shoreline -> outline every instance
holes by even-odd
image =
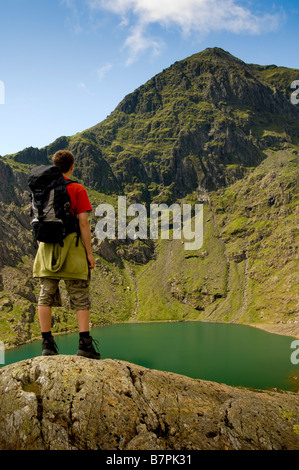
[[[277,335],[292,337],[296,339],[299,339],[299,324],[249,324],[245,324],[243,325],[250,326],[251,326],[273,334],[279,334]]]
[[[91,326],[91,329],[122,324],[164,323],[194,322],[210,323],[227,324],[250,327],[254,328],[259,329],[268,333],[273,334],[290,337],[295,339],[299,339],[299,324],[282,324],[260,323],[262,324],[254,323],[241,323],[231,322],[217,321],[195,320],[166,320],[144,321],[133,321],[129,320],[127,321],[114,323],[100,324],[95,324]],[[35,337],[23,343],[17,345],[9,346],[5,346],[5,350],[11,350],[16,349],[25,345],[41,339],[41,335],[40,337]],[[78,329],[61,332],[53,333],[54,336],[58,336],[76,333],[78,332]]]

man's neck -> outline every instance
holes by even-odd
[[[71,170],[65,173],[63,173],[63,176],[66,178],[70,179],[72,175],[72,171]]]

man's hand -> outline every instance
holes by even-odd
[[[92,254],[88,255],[87,254],[88,264],[90,269],[94,269],[95,267],[95,261]]]
[[[90,269],[94,269],[95,267],[95,261],[92,254],[91,241],[91,236],[90,225],[89,225],[87,212],[84,212],[79,214],[78,219],[79,217],[79,222],[81,238],[85,247],[88,261],[88,264]]]

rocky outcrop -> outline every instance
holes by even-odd
[[[153,370],[117,360],[94,361],[74,356],[39,357],[4,367],[0,370],[0,448],[8,450],[91,450],[95,449],[108,450],[267,450],[299,450],[299,403],[298,394],[289,392],[248,390],[190,378],[171,373]]]
[[[20,190],[16,176],[11,168],[8,164],[4,163],[0,159],[0,203],[9,204],[15,202],[21,203],[20,198],[18,198],[18,190]]]
[[[19,152],[14,156],[14,160],[17,162],[21,163],[32,164],[36,165],[45,164],[45,165],[49,164],[49,160],[47,154],[47,150],[46,148],[40,149],[32,147],[29,147]]]
[[[160,185],[160,191],[166,186],[172,194],[173,199],[180,198],[197,189],[199,185],[207,190],[213,190],[227,186],[244,177],[248,168],[256,167],[264,158],[263,151],[270,148],[282,148],[293,141],[299,131],[292,124],[298,122],[298,109],[290,103],[286,90],[290,86],[291,80],[281,68],[277,73],[280,80],[273,81],[262,71],[251,64],[246,64],[222,49],[211,48],[175,63],[124,98],[111,115],[104,122],[87,131],[94,133],[101,144],[103,155],[109,162],[114,173],[124,188],[133,182],[149,186],[154,182]]]
[[[103,159],[100,148],[93,144],[81,142],[74,142],[69,148],[75,156],[76,162],[76,168],[75,166],[74,176],[80,180],[83,180],[85,185],[99,191],[105,190],[107,193],[112,192],[118,192],[120,188],[108,162]]]

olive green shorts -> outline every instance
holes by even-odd
[[[65,285],[69,296],[70,304],[71,309],[80,310],[89,310],[91,305],[89,293],[89,287],[90,279],[86,280],[65,280]],[[38,300],[38,305],[42,306],[46,306],[57,307],[62,306],[61,296],[59,289],[59,279],[41,278],[40,281],[40,292]]]

